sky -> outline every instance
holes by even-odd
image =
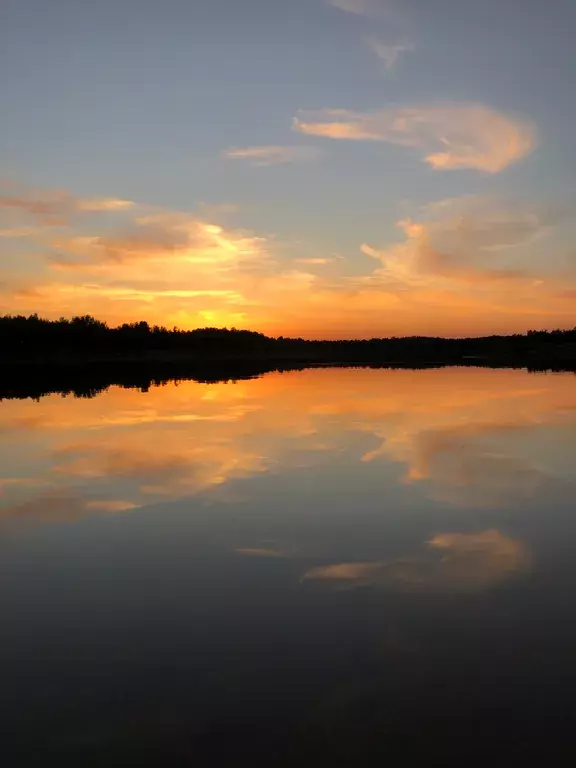
[[[343,338],[417,334],[459,336],[576,326],[576,155],[573,150],[576,1],[572,0],[237,0],[4,0],[0,33],[2,128],[0,135],[0,313],[33,313],[53,318],[90,313],[113,324],[144,319],[171,327],[227,326],[308,338]]]

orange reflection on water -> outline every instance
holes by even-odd
[[[573,375],[533,375],[522,371],[455,368],[418,370],[322,369],[276,374],[237,383],[203,384],[189,381],[153,388],[146,392],[115,387],[90,400],[48,396],[39,401],[5,401],[0,404],[0,459],[4,468],[0,483],[0,518],[73,520],[85,514],[114,514],[158,501],[200,494],[223,494],[236,480],[307,466],[328,465],[345,451],[350,465],[359,467],[385,461],[398,468],[398,482],[418,488],[425,495],[453,505],[501,506],[527,497],[552,478],[568,476],[573,472],[576,443],[576,389]]]
[[[471,533],[447,533],[438,535],[428,542],[428,548],[422,552],[390,561],[344,562],[311,568],[302,579],[340,588],[370,587],[409,591],[446,591],[471,592],[484,589],[528,568],[530,557],[527,547],[519,541],[511,538],[496,529]]]

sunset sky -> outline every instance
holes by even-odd
[[[113,323],[137,320],[189,328],[210,325],[248,328],[274,335],[333,338],[414,334],[471,335],[576,326],[576,204],[574,0],[136,0],[4,0],[0,33],[0,65],[3,101],[0,141],[0,313],[37,313],[50,317],[89,313]]]

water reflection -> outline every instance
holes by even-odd
[[[237,384],[184,382],[146,391],[112,388],[92,400],[47,396],[38,402],[7,401],[0,403],[0,673],[3,683],[0,716],[9,734],[9,765],[25,766],[73,755],[73,765],[194,765],[268,764],[272,754],[284,765],[365,765],[421,749],[416,764],[445,764],[446,749],[460,766],[472,746],[489,758],[510,740],[530,756],[535,746],[571,749],[574,718],[570,681],[575,680],[576,528],[573,512],[576,441],[576,390],[572,376],[461,368],[421,371],[324,369],[271,375]]]
[[[530,561],[527,547],[520,541],[509,538],[496,529],[475,533],[446,533],[437,535],[428,542],[428,551],[421,554],[389,561],[336,563],[312,568],[304,575],[304,580],[321,582],[339,587],[376,587],[382,589],[425,591],[449,591],[464,592],[484,589],[527,567]]]
[[[141,392],[114,387],[93,400],[65,399],[52,395],[37,402],[8,400],[0,405],[1,519],[73,520],[82,514],[122,512],[162,500],[201,494],[223,496],[239,480],[292,468],[328,465],[344,454],[349,468],[356,463],[396,466],[401,470],[400,482],[414,486],[426,497],[461,507],[500,507],[518,503],[573,472],[571,457],[576,446],[576,393],[571,375],[529,375],[520,371],[453,369],[415,371],[325,369],[270,375],[252,381],[207,385],[189,381]]]

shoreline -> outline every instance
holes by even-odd
[[[201,383],[211,383],[247,380],[275,372],[280,373],[319,368],[355,368],[419,370],[452,367],[500,369],[522,369],[532,373],[576,373],[576,361],[565,361],[543,356],[513,359],[468,357],[440,360],[407,360],[355,359],[338,360],[305,358],[252,358],[248,357],[206,358],[162,358],[142,356],[125,358],[34,359],[15,361],[0,361],[0,400],[17,399],[37,399],[52,394],[82,398],[94,397],[113,386],[139,389],[144,392],[152,387],[179,381],[195,381]]]

